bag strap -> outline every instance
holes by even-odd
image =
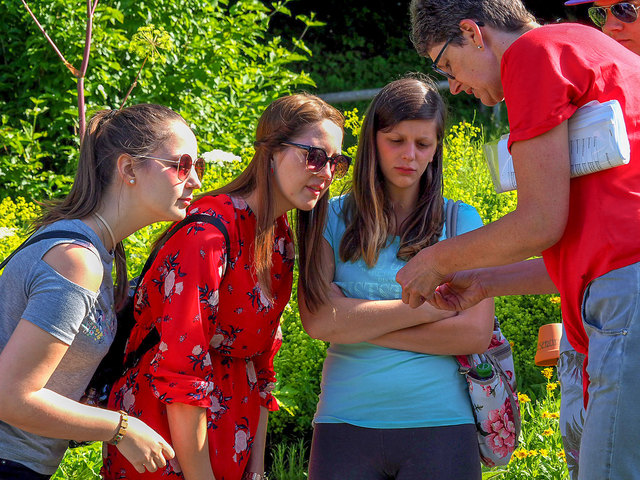
[[[451,238],[457,235],[457,222],[459,206],[461,202],[460,200],[456,201],[450,200],[452,199],[447,199],[445,210],[445,224],[446,238]]]
[[[225,245],[228,257],[230,250],[230,242],[228,232],[223,222],[218,218],[210,215],[202,214],[194,214],[186,217],[174,226],[170,232],[164,236],[162,240],[151,253],[148,258],[138,278],[141,280],[152,265],[159,251],[169,239],[183,227],[188,224],[198,222],[203,222],[213,224],[222,233],[225,239]],[[135,290],[134,297],[137,292],[140,282],[139,280]]]
[[[162,240],[154,249],[148,258],[142,270],[133,296],[134,301],[142,279],[153,263],[161,247],[178,231],[187,224],[198,222],[205,222],[213,225],[223,234],[225,241],[226,257],[228,262],[230,251],[230,241],[228,232],[223,222],[217,217],[204,214],[194,214],[186,217],[175,226]],[[135,367],[144,355],[152,348],[160,342],[160,334],[154,326],[143,339],[139,346],[125,357],[122,368],[122,377],[130,369]]]
[[[51,239],[55,238],[81,240],[85,241],[95,247],[92,241],[86,236],[78,232],[63,230],[52,230],[47,232],[32,235],[28,238],[9,255],[0,265],[0,270],[2,270],[11,259],[20,251],[29,246],[46,239]]]
[[[457,235],[457,222],[459,206],[462,201],[454,201],[448,198],[445,207],[445,220],[446,238],[451,238]],[[468,372],[472,363],[472,355],[458,355],[454,356],[459,366],[459,373],[465,374]]]

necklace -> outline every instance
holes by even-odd
[[[99,214],[97,212],[93,212],[94,215],[99,222],[96,222],[104,236],[104,232],[101,223],[102,223],[108,232],[111,240],[112,242],[112,249],[116,247],[116,242],[115,237],[111,228],[104,218]]]

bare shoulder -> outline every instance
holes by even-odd
[[[103,268],[101,260],[93,251],[86,247],[75,244],[61,244],[53,247],[44,255],[43,260],[59,273],[70,281],[90,291],[97,292],[102,282],[103,274]]]

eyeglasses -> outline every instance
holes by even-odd
[[[447,39],[440,51],[433,62],[431,66],[433,70],[451,80],[456,80],[455,76],[443,70],[437,65],[441,58],[445,50],[452,40],[456,37],[457,33],[454,33]],[[476,25],[480,27],[484,27],[484,22],[480,21],[475,21]]]
[[[284,145],[292,146],[303,149],[307,151],[306,160],[306,167],[311,173],[316,174],[320,172],[323,169],[327,162],[330,162],[330,170],[333,178],[341,178],[346,174],[351,163],[351,157],[341,154],[337,154],[331,157],[328,156],[325,150],[319,147],[310,146],[291,142],[280,142]]]
[[[443,70],[437,65],[445,50],[451,41],[455,38],[455,33],[447,39],[442,48],[433,62],[431,66],[433,70],[451,80],[455,80],[455,76]]]
[[[189,154],[181,154],[178,160],[173,160],[148,156],[139,156],[139,158],[147,158],[175,165],[179,180],[184,181],[188,178],[191,172],[192,168],[194,168],[198,179],[201,180],[204,174],[205,166],[205,162],[203,158],[199,157],[194,162]]]
[[[640,7],[628,2],[622,2],[606,7],[596,6],[588,8],[588,14],[590,18],[597,27],[603,27],[607,19],[607,10],[609,10],[614,17],[623,22],[628,23],[634,23],[638,18],[638,10]]]

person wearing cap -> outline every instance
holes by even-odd
[[[600,0],[593,2],[593,0],[570,0],[565,2],[565,5],[569,6],[582,4],[593,3],[593,6],[588,9],[588,13],[591,20],[597,27],[601,28],[603,32],[634,53],[640,55],[640,21],[638,21],[640,6],[640,2],[637,0],[628,1]]]
[[[412,38],[418,53],[433,59],[433,68],[448,79],[451,92],[473,94],[487,106],[506,101],[510,129],[509,146],[513,159],[518,187],[517,209],[496,221],[468,233],[438,243],[420,251],[396,274],[403,291],[402,300],[415,308],[426,300],[442,309],[463,310],[485,298],[499,295],[561,293],[563,318],[569,340],[578,353],[587,354],[585,385],[587,407],[580,449],[579,480],[640,479],[640,456],[636,455],[640,437],[640,412],[635,403],[640,394],[640,376],[636,373],[640,357],[640,147],[640,96],[635,92],[640,81],[640,59],[612,39],[588,26],[568,23],[539,26],[520,0],[411,0]],[[627,165],[571,179],[567,120],[581,107],[591,101],[604,102],[615,99],[621,106],[631,147],[631,160]],[[542,259],[526,260],[542,253]]]

